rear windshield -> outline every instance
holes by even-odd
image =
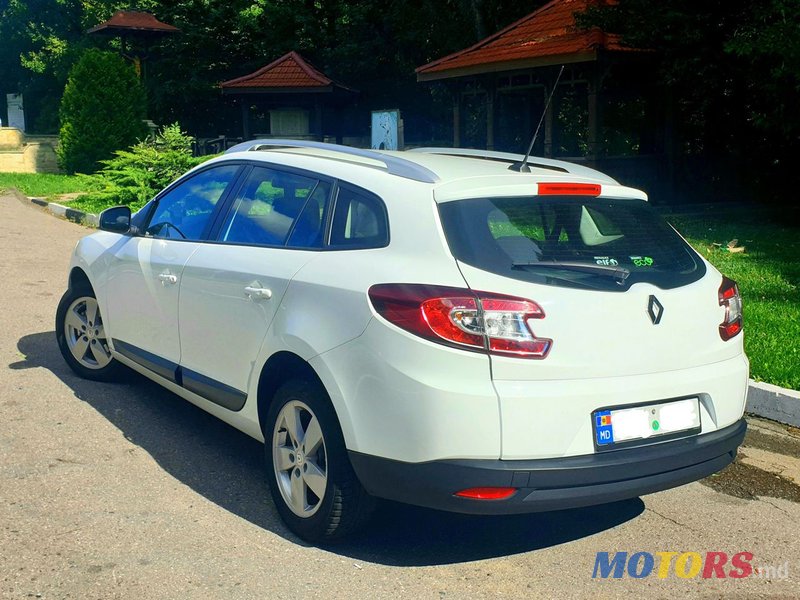
[[[705,273],[704,263],[691,248],[644,200],[610,199],[552,196],[481,198],[447,202],[438,205],[449,248],[457,259],[477,268],[511,278],[554,285],[623,291],[634,283],[645,281],[663,288],[674,288],[700,279]]]

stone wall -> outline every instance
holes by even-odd
[[[43,173],[59,173],[55,149],[58,143],[58,136],[27,136],[15,128],[1,127],[0,132],[0,172]]]

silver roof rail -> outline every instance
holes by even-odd
[[[260,139],[247,141],[236,145],[227,150],[225,154],[239,152],[265,150],[278,150],[282,148],[305,148],[316,149],[339,153],[344,155],[374,160],[384,164],[386,173],[425,183],[435,183],[439,181],[439,177],[431,170],[415,162],[396,156],[375,151],[334,144],[302,140],[278,139]],[[381,168],[371,165],[364,165],[373,168]],[[322,154],[321,158],[331,158]]]
[[[437,147],[426,147],[411,149],[410,152],[480,158],[512,163],[523,161],[524,156],[520,154],[474,149]],[[533,167],[538,167],[601,180],[610,183],[619,185],[617,181],[605,174],[597,170],[570,162],[539,157],[530,157],[527,164]]]

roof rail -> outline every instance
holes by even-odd
[[[435,183],[439,181],[439,177],[431,170],[410,160],[376,151],[356,148],[341,145],[302,140],[278,139],[259,139],[240,143],[228,149],[225,153],[266,150],[278,150],[282,148],[307,148],[339,153],[344,155],[368,159],[383,163],[384,168],[371,165],[364,165],[373,168],[378,168],[390,174],[425,183]],[[329,156],[320,155],[319,157],[333,159]]]
[[[430,154],[437,154],[453,156],[470,157],[513,163],[522,161],[524,157],[520,154],[475,149],[432,147],[416,148],[408,151]],[[527,164],[531,166],[602,180],[608,183],[619,184],[616,180],[597,170],[570,162],[539,157],[530,157]]]

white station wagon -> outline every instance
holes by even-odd
[[[135,214],[120,206],[101,214],[100,231],[81,239],[72,256],[68,288],[58,308],[55,331],[65,360],[81,377],[110,381],[124,364],[265,444],[268,483],[278,511],[297,536],[316,542],[338,539],[364,524],[377,497],[461,513],[500,514],[555,510],[609,502],[679,486],[711,474],[731,463],[743,438],[748,362],[743,352],[741,300],[736,284],[719,273],[652,210],[645,195],[591,169],[564,162],[499,153],[455,149],[379,152],[311,142],[263,140],[246,142],[188,172]]]

